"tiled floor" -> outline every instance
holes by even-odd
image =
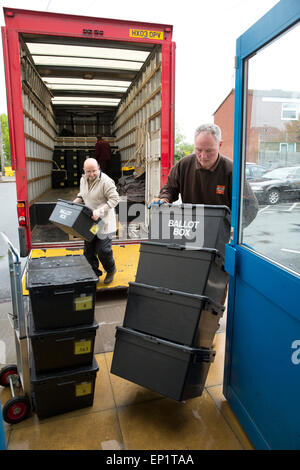
[[[117,323],[121,325],[127,298],[110,298],[102,297],[101,306],[96,306],[96,317],[99,324],[95,349],[99,370],[97,374],[93,406],[41,420],[34,414],[26,420],[18,424],[12,425],[5,424],[8,450],[118,450],[122,449],[129,450],[200,450],[204,449],[217,450],[235,450],[252,449],[252,446],[222,394],[225,335],[225,329],[223,325],[215,337],[216,358],[210,369],[202,396],[179,403],[111,374],[110,369],[114,339],[113,331]],[[0,388],[2,403],[6,402],[10,397],[9,389]]]

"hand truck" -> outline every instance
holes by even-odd
[[[0,371],[0,385],[11,388],[12,397],[4,405],[2,411],[4,421],[11,424],[17,423],[25,419],[31,414],[32,406],[30,380],[29,358],[24,299],[23,301],[22,278],[22,271],[19,253],[4,233],[0,232],[4,240],[8,246],[8,255],[11,291],[13,314],[8,314],[9,319],[14,331],[14,335],[17,360],[17,365],[13,364],[4,366]],[[15,386],[20,389],[22,385],[24,395],[16,394]]]

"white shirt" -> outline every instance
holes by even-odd
[[[83,199],[85,205],[92,210],[99,209],[103,207],[109,206],[107,212],[99,224],[100,231],[105,234],[114,233],[116,230],[116,220],[114,208],[119,202],[119,196],[114,181],[109,176],[102,172],[99,175],[89,187],[88,180],[85,175],[82,176],[80,182],[80,190],[77,196]]]

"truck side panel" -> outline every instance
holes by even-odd
[[[14,30],[2,28],[4,51],[4,57],[6,80],[7,100],[12,163],[13,168],[15,171],[17,199],[19,201],[25,202],[26,222],[26,226],[21,228],[22,234],[20,237],[20,245],[22,239],[29,248],[31,241],[31,235],[29,219],[28,191],[26,165],[26,159],[24,135],[23,107],[22,98],[20,57],[18,33]],[[21,254],[25,256],[26,247],[20,246]]]
[[[175,43],[166,43],[162,45],[162,55],[164,60],[162,62],[162,104],[161,102],[162,109],[161,132],[161,146],[162,150],[161,157],[161,183],[162,185],[166,183],[169,172],[174,162],[174,117],[175,95]]]
[[[29,206],[51,187],[51,180],[52,160],[57,132],[57,126],[52,114],[51,101],[51,94],[26,56],[24,47],[21,42],[21,58],[22,87],[23,105],[25,146],[27,171],[28,199]]]

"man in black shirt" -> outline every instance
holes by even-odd
[[[178,161],[170,171],[167,182],[161,190],[157,198],[153,199],[152,203],[171,203],[177,200],[180,193],[182,203],[214,205],[225,205],[231,209],[232,201],[232,178],[233,162],[228,158],[220,154],[219,151],[222,144],[220,128],[214,124],[206,124],[197,128],[195,134],[195,142],[194,153],[185,157]],[[243,222],[244,226],[249,225],[256,216],[258,208],[258,203],[248,183],[246,181],[243,197],[244,201]]]

